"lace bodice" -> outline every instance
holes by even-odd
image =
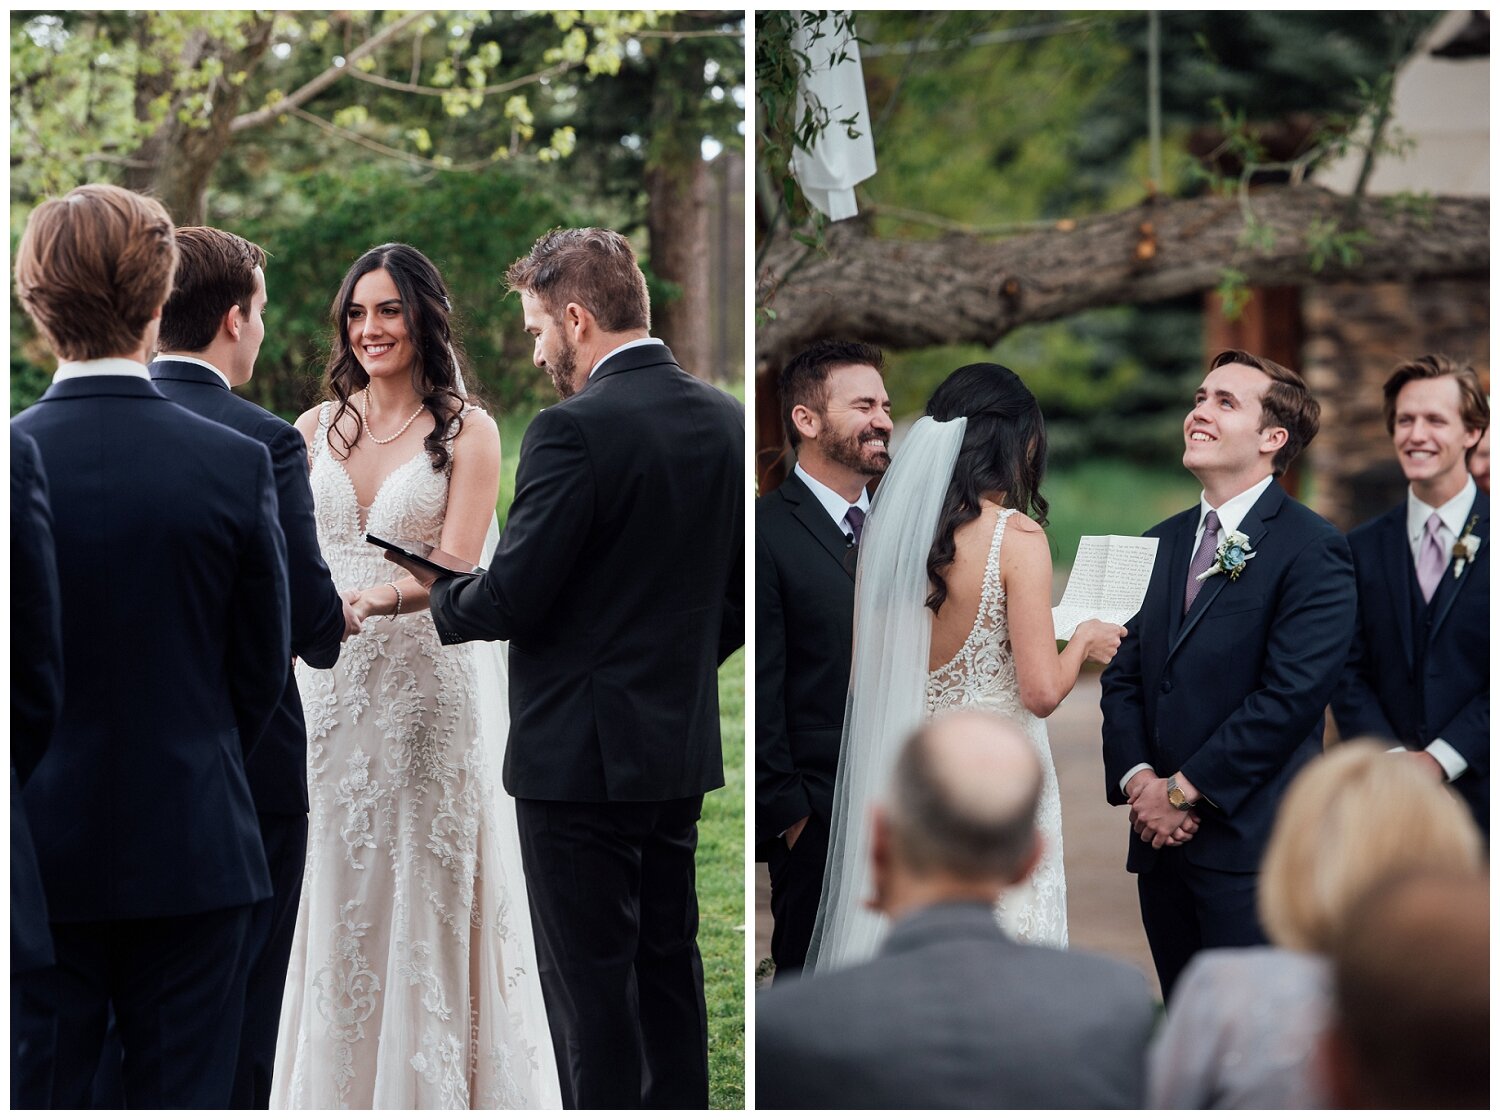
[[[960,708],[980,708],[998,712],[1016,721],[1036,749],[1043,769],[1043,786],[1036,820],[1045,842],[1043,856],[1031,879],[1002,895],[996,906],[997,920],[1012,935],[1029,942],[1065,947],[1067,943],[1065,880],[1063,866],[1060,796],[1045,723],[1022,705],[1013,650],[1009,632],[1006,596],[1000,569],[1000,554],[1006,525],[1016,509],[999,510],[984,569],[980,604],[974,623],[963,645],[949,662],[928,674],[926,690],[927,715]]]
[[[344,465],[329,446],[328,437],[332,403],[323,404],[312,448],[311,488],[313,492],[319,539],[336,587],[342,591],[374,586],[403,578],[408,573],[384,558],[383,551],[365,541],[366,531],[383,537],[420,541],[436,547],[440,542],[448,500],[449,469],[434,471],[425,447],[385,476],[368,510],[360,506],[354,484]]]

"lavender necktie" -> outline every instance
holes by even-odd
[[[1216,512],[1210,509],[1205,518],[1201,540],[1190,564],[1184,602],[1184,617],[1190,610],[1204,583],[1198,577],[1211,568],[1218,545],[1218,534],[1220,527],[1220,521]]]
[[[1442,520],[1436,512],[1427,519],[1417,566],[1417,577],[1425,601],[1430,602],[1447,566],[1447,557],[1441,543]]]
[[[846,520],[850,527],[855,545],[859,544],[866,515],[858,506],[851,505],[846,514]]]

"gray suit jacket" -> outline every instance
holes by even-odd
[[[757,1108],[1141,1108],[1146,1054],[1154,1007],[1143,975],[1129,966],[1097,956],[1015,943],[999,930],[987,906],[955,902],[926,908],[894,924],[879,956],[862,965],[772,988],[759,997],[757,1012]]]

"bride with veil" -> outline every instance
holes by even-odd
[[[308,853],[281,1018],[272,1088],[272,1108],[560,1108],[560,1091],[536,961],[514,806],[500,785],[500,766],[509,724],[504,648],[497,643],[442,646],[428,611],[428,592],[364,539],[366,532],[424,542],[476,563],[487,560],[499,539],[494,514],[500,467],[499,435],[493,420],[468,399],[449,322],[450,303],[438,270],[416,249],[393,243],[366,252],[348,272],[333,306],[336,334],[325,379],[327,400],[297,421],[308,445],[319,542],[338,588],[363,623],[332,670],[296,667],[308,732]]]
[[[958,369],[940,386],[898,450],[875,498],[861,541],[856,592],[852,672],[834,797],[829,858],[807,964],[818,971],[843,967],[872,957],[884,932],[884,919],[863,904],[869,897],[869,811],[890,775],[898,749],[909,732],[940,710],[977,706],[1015,718],[1038,753],[1045,774],[1037,824],[1045,842],[1042,860],[1029,880],[996,899],[997,922],[1019,940],[1066,947],[1067,931],[1060,800],[1044,719],[1070,692],[1085,660],[1108,663],[1125,629],[1096,620],[1082,623],[1059,655],[1051,622],[1051,559],[1043,530],[1048,506],[1038,491],[1046,456],[1045,430],[1037,401],[1014,371],[982,362]]]

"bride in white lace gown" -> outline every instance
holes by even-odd
[[[939,388],[897,452],[877,494],[862,538],[856,594],[853,671],[835,794],[829,860],[809,960],[818,970],[842,967],[872,956],[883,933],[883,919],[862,904],[870,895],[868,833],[869,809],[889,779],[900,744],[915,727],[938,712],[973,706],[996,711],[1016,720],[1037,751],[1045,775],[1036,823],[1043,838],[1043,857],[1030,878],[996,899],[997,922],[1022,941],[1065,948],[1067,928],[1060,797],[1044,719],[1071,690],[1086,658],[1107,664],[1118,647],[1124,628],[1094,620],[1082,623],[1061,655],[1057,652],[1051,620],[1051,560],[1042,524],[1048,507],[1037,490],[1046,456],[1045,429],[1035,399],[1016,374],[1000,365],[976,364],[957,370]]]
[[[435,267],[409,246],[383,246],[364,255],[346,277],[337,302],[340,326],[327,374],[333,399],[298,420],[309,446],[319,541],[336,583],[363,623],[332,671],[296,667],[308,726],[309,831],[307,862],[283,1004],[272,1090],[272,1108],[559,1108],[560,1094],[536,965],[513,806],[499,785],[500,763],[508,721],[502,658],[497,646],[440,646],[421,586],[364,540],[364,533],[421,541],[478,562],[491,526],[499,469],[499,438],[492,419],[466,402],[448,327],[446,295]]]

